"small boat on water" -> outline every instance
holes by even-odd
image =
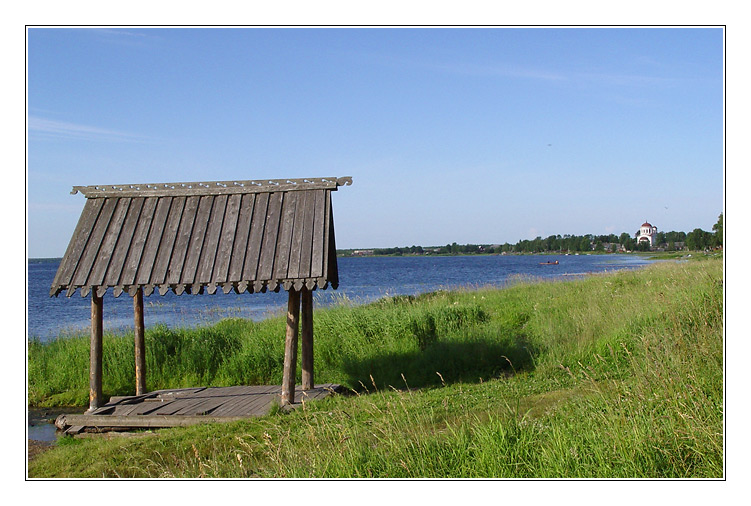
[[[557,265],[559,264],[558,260],[556,260],[552,262],[541,262],[540,265]]]

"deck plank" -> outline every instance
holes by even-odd
[[[262,385],[258,386],[203,387],[156,391],[138,396],[125,396],[113,397],[108,403],[92,413],[84,415],[59,415],[56,425],[62,430],[70,430],[75,425],[75,433],[87,429],[100,430],[120,430],[132,428],[154,428],[190,425],[194,424],[232,421],[267,415],[273,403],[279,399],[282,388],[278,385]],[[299,406],[303,400],[307,402],[324,398],[342,388],[338,385],[328,383],[317,385],[307,392],[296,387],[295,404]]]
[[[241,395],[241,397],[232,402],[227,403],[212,414],[216,416],[247,416],[252,414],[253,412],[250,408],[250,406],[258,402],[258,398],[270,395],[264,390],[254,388],[247,391]]]
[[[175,415],[192,415],[196,416],[212,414],[219,407],[226,403],[231,398],[223,396],[214,396],[202,400],[201,402],[196,403],[189,407],[187,407],[175,413]]]

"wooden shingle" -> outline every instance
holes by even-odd
[[[84,297],[92,291],[99,297],[112,287],[115,297],[126,291],[132,296],[140,287],[146,296],[156,291],[163,295],[171,290],[175,293],[215,293],[218,288],[225,292],[260,292],[269,290],[338,287],[338,280],[331,195],[340,185],[351,185],[351,177],[339,178],[324,178],[73,187],[73,193],[82,192],[87,199],[77,226],[52,284],[50,295],[55,296],[64,291],[69,297],[78,289]]]

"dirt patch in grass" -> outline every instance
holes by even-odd
[[[28,440],[28,460],[30,461],[37,456],[45,451],[49,450],[54,446],[53,443],[49,442],[33,440]]]

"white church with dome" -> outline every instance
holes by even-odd
[[[636,240],[638,245],[645,242],[649,243],[650,248],[655,247],[656,243],[657,227],[653,226],[648,222],[643,223],[639,230],[635,235]]]

